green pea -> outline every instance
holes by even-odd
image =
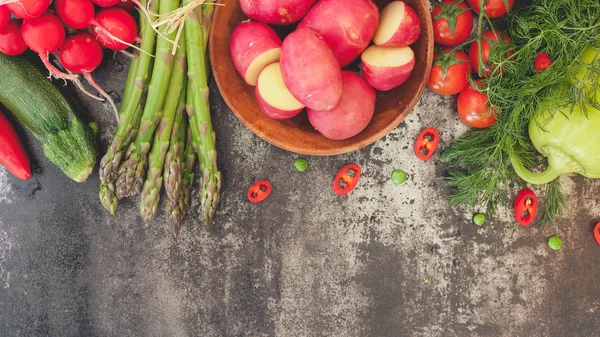
[[[307,169],[309,165],[307,160],[303,158],[299,158],[294,161],[294,165],[298,172],[303,172]]]
[[[551,236],[548,240],[548,242],[547,243],[550,248],[554,250],[558,250],[562,248],[562,241],[559,237],[555,236]]]
[[[481,213],[477,213],[473,218],[473,222],[478,226],[482,226],[485,222],[486,218],[485,214]]]
[[[394,170],[392,174],[392,181],[396,184],[403,184],[407,179],[407,173],[402,170]]]

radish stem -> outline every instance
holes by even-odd
[[[119,119],[118,110],[115,104],[113,99],[101,88],[93,78],[90,73],[86,73],[85,75],[84,73],[84,77],[92,87],[94,87],[111,105],[114,111],[117,122]]]

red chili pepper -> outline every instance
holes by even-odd
[[[600,222],[595,226],[594,231],[594,237],[598,244],[599,246],[600,244]]]
[[[8,171],[18,178],[23,180],[27,180],[31,177],[30,164],[29,158],[15,130],[7,118],[0,112],[0,164],[8,169]]]
[[[535,194],[532,190],[528,188],[523,188],[517,195],[514,201],[514,213],[515,217],[519,224],[523,226],[529,226],[535,219],[537,213],[538,207],[538,200]]]
[[[272,190],[272,186],[270,182],[265,180],[260,180],[256,182],[248,189],[247,196],[249,200],[254,203],[259,203],[266,199],[270,194]]]
[[[551,66],[552,65],[552,61],[550,57],[547,53],[543,52],[539,54],[538,54],[536,58],[534,63],[534,67],[538,73],[540,73]]]
[[[348,164],[338,171],[332,185],[332,188],[335,194],[340,195],[346,195],[355,188],[358,182],[361,175],[361,170],[359,166],[355,164]]]
[[[415,153],[419,159],[426,161],[430,159],[434,153],[439,143],[439,133],[435,128],[429,127],[423,130],[420,134],[416,140],[415,147]]]

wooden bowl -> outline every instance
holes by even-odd
[[[401,86],[386,92],[377,92],[377,101],[374,115],[369,125],[360,133],[352,138],[336,141],[327,139],[312,127],[304,111],[292,119],[281,121],[271,119],[265,116],[259,109],[253,86],[248,85],[237,72],[231,60],[229,49],[229,39],[237,25],[247,19],[241,10],[239,1],[219,0],[222,5],[216,6],[209,42],[209,55],[214,78],[224,100],[242,123],[262,139],[278,147],[298,154],[320,156],[336,155],[351,152],[372,144],[393,130],[412,110],[419,100],[425,88],[430,72],[433,59],[433,48],[434,44],[432,22],[427,0],[405,0],[417,13],[421,21],[422,31],[419,40],[410,46],[415,52],[416,63],[410,78]],[[273,27],[282,38],[294,29],[296,25],[285,27]],[[360,62],[360,57],[354,64],[344,68],[358,71]],[[380,10],[391,0],[375,0]]]

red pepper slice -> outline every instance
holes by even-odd
[[[31,177],[30,164],[29,158],[14,128],[4,114],[0,110],[0,165],[4,166],[10,172],[19,179],[27,180]]]
[[[594,237],[598,244],[599,246],[600,244],[600,222],[595,226],[594,231]]]
[[[420,134],[416,140],[415,147],[415,153],[419,159],[426,161],[430,159],[434,153],[439,143],[439,133],[435,128],[431,127],[426,127]]]
[[[517,222],[523,226],[528,226],[534,221],[537,214],[538,206],[538,200],[535,194],[532,190],[528,188],[523,188],[517,195],[514,201],[514,214]]]
[[[248,189],[247,194],[248,199],[253,203],[259,203],[266,199],[270,194],[272,190],[272,186],[270,182],[266,180],[260,180],[256,182]]]
[[[361,175],[361,171],[360,167],[356,164],[348,164],[338,171],[333,182],[332,187],[335,194],[340,195],[346,195],[355,188],[358,182]]]

